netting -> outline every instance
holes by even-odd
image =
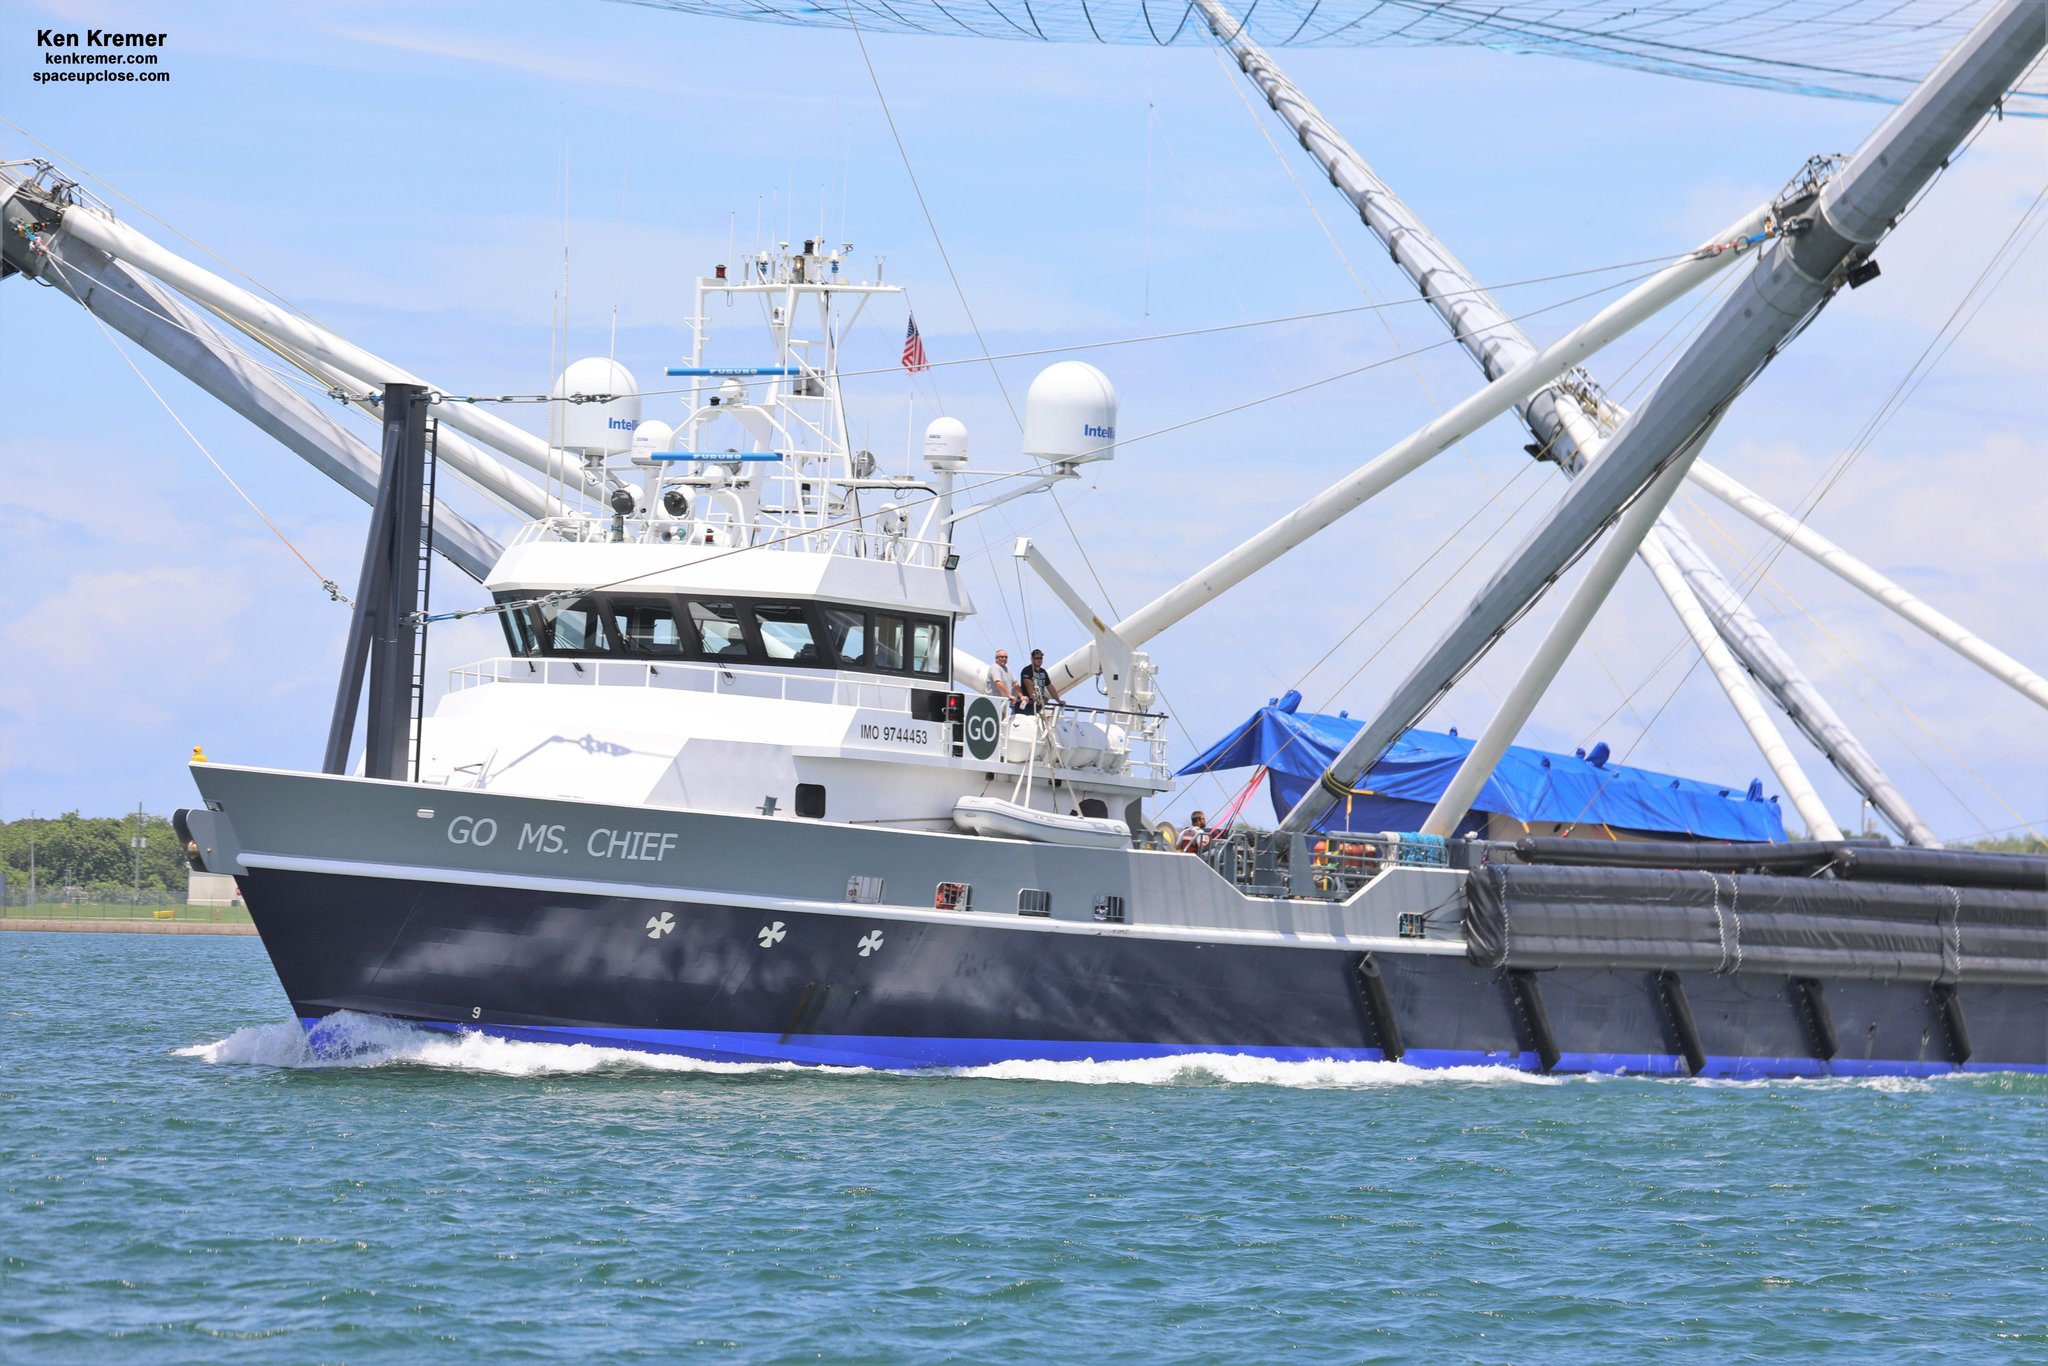
[[[1263,46],[1471,46],[1561,56],[1693,79],[1839,98],[1892,102],[1903,96],[1974,23],[1995,0],[1616,0],[1491,0],[1477,5],[1423,0],[1251,0],[1231,6],[1248,37]],[[783,24],[1028,41],[1169,46],[1214,42],[1200,12],[1187,0],[821,0],[816,4],[762,0],[618,0],[655,9]],[[2008,113],[2048,116],[2048,83],[2038,66],[2009,103]]]

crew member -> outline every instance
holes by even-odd
[[[982,682],[982,691],[987,695],[1015,702],[1016,690],[1009,668],[1007,652],[999,649],[995,654],[993,663],[986,669]]]
[[[1205,812],[1198,810],[1193,812],[1188,826],[1181,833],[1176,846],[1182,852],[1200,853],[1204,851],[1214,837],[1214,832],[1207,826]]]
[[[1063,703],[1062,695],[1053,684],[1048,671],[1044,668],[1044,652],[1039,649],[1032,649],[1029,662],[1020,676],[1020,682],[1027,681],[1031,683],[1035,699],[1041,704],[1049,701],[1055,704]]]

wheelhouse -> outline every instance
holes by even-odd
[[[836,669],[943,681],[950,675],[951,617],[853,603],[716,594],[594,593],[567,599],[533,602],[530,595],[502,591],[496,595],[509,650],[514,656],[690,661]]]

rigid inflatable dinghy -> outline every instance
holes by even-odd
[[[953,821],[962,831],[985,836],[1101,848],[1128,848],[1132,837],[1127,824],[1115,819],[1062,814],[1033,808],[1004,799],[979,796],[960,797],[953,808]]]

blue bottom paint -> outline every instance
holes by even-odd
[[[846,1035],[810,1036],[788,1041],[767,1033],[484,1024],[409,1019],[412,1026],[447,1033],[477,1032],[511,1040],[627,1049],[732,1063],[777,1063],[898,1070],[978,1067],[1013,1061],[1092,1062],[1136,1061],[1203,1054],[1249,1057],[1282,1062],[1385,1061],[1379,1048],[1276,1047],[1222,1044],[1172,1045],[968,1038],[924,1038]],[[1955,1064],[1934,1061],[1782,1058],[1709,1056],[1700,1078],[1744,1080],[1884,1076],[1929,1077],[1955,1073],[2015,1072],[2048,1074],[2048,1064]],[[1594,1074],[1685,1077],[1684,1061],[1676,1055],[1575,1053],[1563,1053],[1553,1074]],[[1537,1054],[1412,1048],[1400,1061],[1421,1069],[1498,1066],[1539,1074],[1542,1070]],[[321,1017],[301,1017],[301,1024],[313,1032]]]

